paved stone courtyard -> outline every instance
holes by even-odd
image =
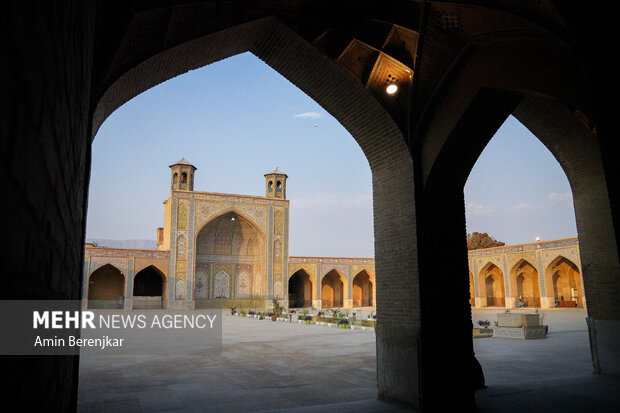
[[[85,356],[81,358],[78,410],[82,412],[148,412],[152,411],[189,412],[248,412],[288,410],[298,412],[387,412],[408,411],[376,400],[375,333],[235,317],[225,315],[222,353],[218,354],[183,342],[170,343],[175,347],[171,356]],[[576,411],[585,408],[598,412],[620,411],[617,390],[620,386],[620,379],[592,375],[584,310],[545,310],[545,323],[550,325],[548,339],[523,341],[488,338],[474,340],[475,351],[485,371],[488,388],[476,393],[480,412],[511,411],[527,412]],[[500,309],[484,310],[475,309],[473,320],[486,319],[493,320]]]

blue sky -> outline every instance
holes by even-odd
[[[277,166],[289,175],[287,198],[291,200],[290,255],[355,256],[373,256],[372,197],[370,168],[360,148],[348,132],[316,103],[284,78],[251,54],[245,53],[171,79],[141,94],[118,109],[104,122],[94,141],[86,238],[133,239],[155,239],[155,229],[163,224],[163,202],[169,195],[169,165],[184,156],[196,166],[195,190],[264,196],[264,174]],[[466,186],[468,230],[487,232],[508,243],[530,242],[538,235],[545,239],[576,235],[575,223],[567,178],[549,152],[514,119],[509,119],[485,150],[475,167]]]

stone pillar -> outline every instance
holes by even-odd
[[[422,391],[425,411],[449,411],[452,406],[457,405],[464,411],[473,409],[475,405],[474,391],[483,383],[483,374],[473,350],[471,307],[469,303],[468,254],[466,245],[465,204],[463,189],[470,171],[485,146],[515,107],[518,98],[490,91],[480,91],[469,104],[459,120],[448,127],[444,116],[438,116],[435,130],[431,127],[424,138],[434,148],[433,157],[423,147],[418,154],[423,159],[416,159],[416,209],[420,274],[421,328],[421,355],[424,362],[421,369]],[[451,329],[438,327],[446,320],[450,320]],[[435,141],[445,139],[444,144],[440,146]],[[446,343],[450,343],[450,351],[445,351]]]
[[[316,283],[315,281],[316,289],[316,298],[313,302],[313,307],[318,309],[322,309],[321,286],[322,277],[321,274],[321,267],[320,263],[315,265],[316,275]]]
[[[509,278],[510,276],[508,270],[507,262],[507,258],[505,254],[501,254],[502,264],[502,272],[504,281],[505,293],[505,307],[508,309],[515,308],[516,304],[517,298],[511,295],[517,293],[512,291],[511,292]]]
[[[473,264],[470,268],[472,274],[474,285],[474,302],[475,300],[474,306],[478,308],[481,307],[486,306],[486,297],[479,297],[479,286],[477,262],[475,258],[472,258],[472,264]]]
[[[124,310],[133,310],[133,292],[134,272],[134,268],[135,258],[131,257],[127,259],[127,273],[125,279],[125,291],[123,307]]]
[[[542,263],[542,255],[540,250],[536,251],[537,263],[537,269],[539,280],[540,291],[541,297],[541,308],[555,308],[555,300],[552,294],[553,292],[553,286],[547,286],[545,282],[545,269]],[[551,293],[547,292],[550,291]]]
[[[419,271],[418,265],[417,234],[412,160],[407,152],[396,152],[386,149],[386,153],[382,155],[382,160],[373,166],[373,209],[382,213],[375,213],[374,225],[375,233],[376,307],[377,319],[376,334],[377,356],[377,374],[379,398],[403,403],[417,409],[421,408],[421,323]]]
[[[343,304],[344,308],[353,308],[352,287],[353,280],[352,277],[352,269],[351,265],[347,265],[347,275],[346,273],[347,281],[347,292],[346,297],[343,301]]]

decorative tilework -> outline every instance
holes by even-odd
[[[288,279],[287,274],[288,276],[288,265],[289,253],[288,249],[289,231],[289,209],[285,207],[284,212],[284,249],[283,247],[284,255],[284,267],[283,274],[285,275],[285,279]],[[288,283],[286,280],[284,283],[284,298],[288,301]]]
[[[538,251],[536,255],[537,257],[537,268],[539,276],[539,282],[542,296],[548,296],[546,293],[545,281],[544,276],[544,269],[542,263],[542,256],[540,251]]]
[[[131,299],[133,296],[133,292],[134,270],[134,259],[135,258],[131,257],[128,260],[128,271],[126,279],[126,298]]]
[[[502,260],[503,274],[505,290],[505,297],[509,297],[510,296],[509,289],[509,279],[507,265],[507,260],[506,255],[503,255]]]
[[[194,260],[194,225],[190,225],[189,229],[188,244],[188,255],[187,259],[188,263],[187,272],[187,299],[192,301],[193,297],[193,291],[194,269],[195,265]],[[189,222],[192,223],[194,222],[195,205],[195,201],[192,199],[189,206]]]
[[[269,239],[268,246],[269,250],[267,266],[268,266],[268,287],[267,296],[268,300],[272,300],[273,284],[273,247],[272,249],[273,243],[273,206],[269,206],[269,212],[268,229]]]
[[[171,302],[174,298],[174,296],[176,265],[176,243],[171,241],[169,276],[168,294],[168,298]],[[177,220],[176,216],[177,206],[177,200],[173,197],[171,208],[171,222],[176,224]],[[171,227],[171,231],[170,240],[176,240],[176,225],[172,224]]]
[[[321,279],[328,273],[332,270],[334,269],[338,271],[346,280],[348,275],[350,266],[342,264],[321,264]]]
[[[101,257],[97,256],[91,256],[90,263],[89,275],[91,274],[99,268],[105,265],[109,264],[115,267],[124,274],[127,274],[127,257],[111,257],[105,256]]]

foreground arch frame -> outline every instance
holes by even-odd
[[[249,49],[314,98],[352,133],[366,154],[373,173],[378,326],[377,331],[378,388],[380,397],[431,410],[447,400],[473,404],[471,326],[464,235],[463,183],[471,166],[492,134],[509,114],[514,115],[550,148],[566,172],[573,189],[594,366],[598,373],[620,373],[620,362],[616,351],[620,318],[618,244],[620,229],[620,183],[617,115],[605,102],[615,101],[606,65],[585,52],[611,36],[611,25],[600,24],[613,12],[596,7],[594,23],[581,22],[578,6],[526,6],[515,2],[462,4],[413,2],[392,11],[352,4],[307,8],[295,2],[284,9],[270,3],[246,11],[215,3],[151,8],[147,3],[122,5],[97,2],[15,7],[6,26],[8,47],[1,52],[8,69],[4,116],[3,187],[15,202],[7,230],[16,234],[5,250],[7,272],[15,275],[3,293],[5,298],[80,299],[81,293],[82,252],[92,133],[116,107],[149,87],[185,71]],[[323,34],[312,22],[343,23],[341,29],[361,27],[364,19],[389,21],[421,31],[424,40],[417,46],[413,89],[398,107],[382,102],[326,55],[316,51],[311,36]],[[45,393],[31,403],[62,411],[75,405],[78,358],[58,358],[52,361],[40,359],[15,360],[15,370],[39,389],[55,389],[43,380],[48,376],[73,385],[64,392]],[[448,317],[458,327],[449,335],[432,327]],[[456,264],[447,275],[433,265],[448,260]],[[457,350],[447,355],[439,350],[447,337]],[[407,269],[409,283],[399,283],[402,269]],[[323,38],[328,46],[337,44],[328,33]],[[32,186],[33,177],[46,184]],[[446,399],[444,388],[455,389]],[[37,251],[26,258],[23,251]],[[441,309],[436,302],[448,303]]]
[[[377,283],[377,313],[403,310],[405,322],[388,318],[377,331],[379,391],[385,398],[399,400],[417,407],[420,402],[418,393],[409,390],[418,386],[420,313],[417,301],[406,298],[417,295],[416,268],[416,234],[414,230],[415,213],[412,159],[400,128],[384,107],[330,60],[275,18],[264,18],[197,39],[160,53],[127,72],[109,86],[99,101],[93,117],[93,134],[110,113],[125,102],[145,90],[174,76],[241,52],[250,51],[268,64],[305,92],[343,124],[356,140],[367,158],[372,172],[375,240]],[[414,268],[412,283],[404,287],[397,282],[400,277],[399,268]],[[388,298],[399,303],[398,308],[382,309],[382,303],[388,303]],[[391,248],[397,243],[399,250]]]

